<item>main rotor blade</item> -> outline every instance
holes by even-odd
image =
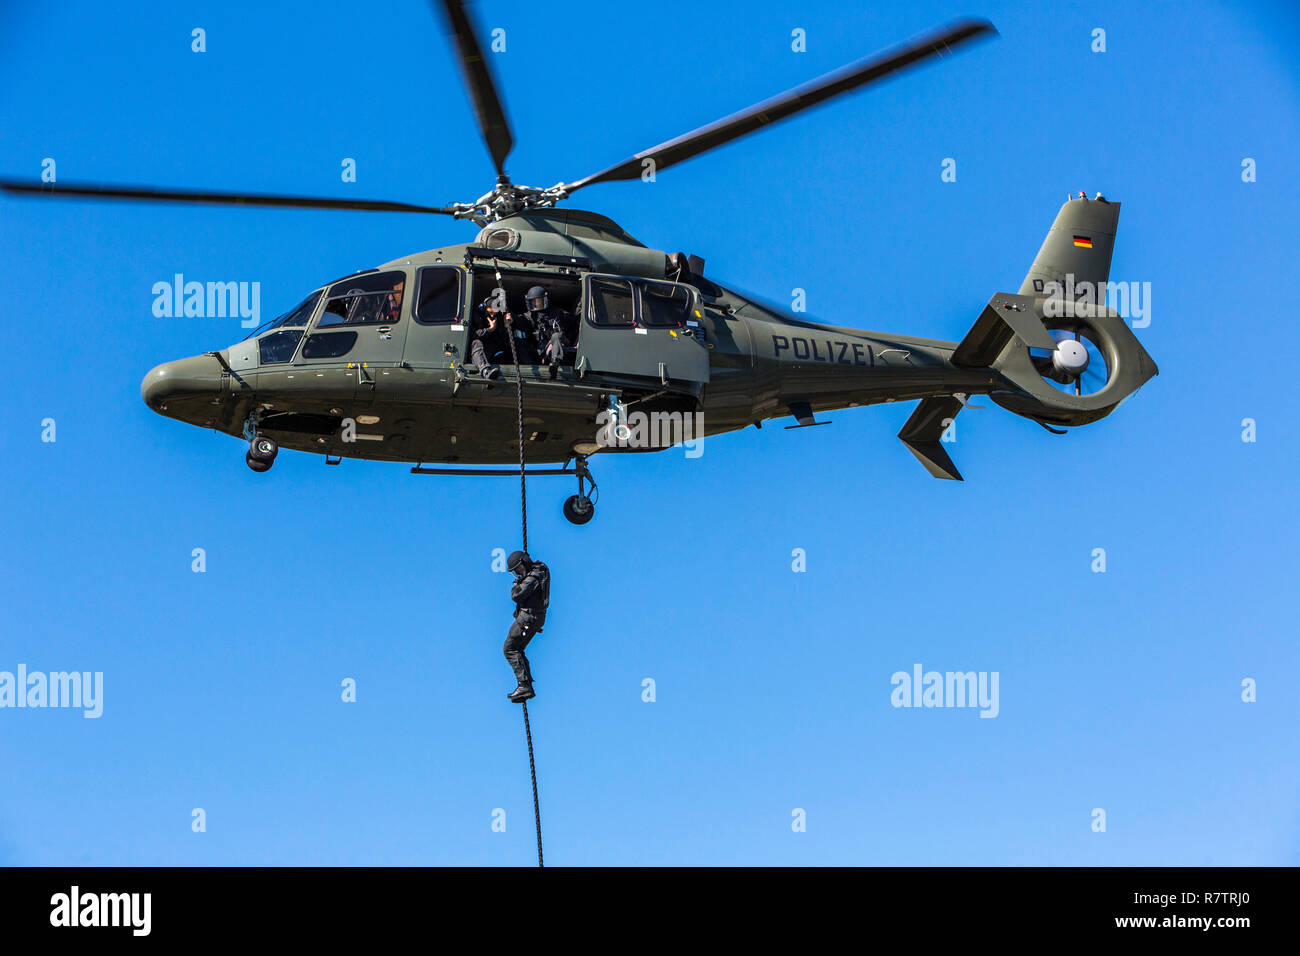
[[[643,160],[653,158],[656,172],[723,145],[843,94],[884,78],[913,64],[947,52],[969,41],[998,33],[992,24],[981,20],[964,20],[921,36],[899,47],[856,62],[802,86],[642,152],[616,165],[562,187],[567,194],[594,183],[638,179],[643,173]]]
[[[0,190],[14,194],[60,198],[80,198],[158,202],[172,202],[223,205],[420,213],[453,215],[451,208],[382,201],[287,196],[270,194],[253,194],[161,189],[144,186],[120,186],[89,184],[45,183],[0,179]]]
[[[504,163],[513,146],[513,135],[493,78],[462,0],[442,0],[442,6],[457,46],[462,76],[470,94],[483,138],[494,163],[499,179],[505,176]]]

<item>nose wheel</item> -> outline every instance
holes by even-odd
[[[257,436],[250,441],[249,449],[246,455],[246,463],[254,472],[263,473],[271,468],[278,453],[278,444],[273,440],[264,436]]]
[[[584,525],[594,517],[596,499],[598,499],[598,488],[586,466],[585,458],[577,458],[574,463],[578,481],[578,493],[566,499],[563,505],[563,514],[568,521],[576,525]],[[590,485],[591,495],[587,493],[587,485]]]

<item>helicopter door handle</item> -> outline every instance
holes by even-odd
[[[390,340],[392,337],[392,328],[389,326],[379,327],[377,331],[378,337],[383,340]]]
[[[882,358],[889,353],[897,353],[901,355],[901,361],[909,361],[910,355],[910,350],[895,348],[888,348],[876,353]]]

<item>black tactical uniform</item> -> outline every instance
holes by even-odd
[[[535,342],[535,331],[533,321],[528,313],[514,313],[511,318],[515,343],[515,351],[520,365],[533,365],[538,363],[538,354]],[[506,344],[507,358],[510,358],[509,351],[509,343]]]
[[[526,298],[529,319],[532,325],[539,359],[554,368],[563,362],[565,357],[567,316],[562,310],[549,308],[548,296],[542,287],[536,286],[529,289]]]
[[[534,697],[530,667],[524,651],[534,635],[542,631],[548,609],[550,581],[549,570],[543,562],[530,559],[526,552],[516,551],[507,558],[507,568],[516,576],[510,595],[516,604],[515,619],[508,633],[503,652],[516,676],[518,687],[507,697],[516,703]]]
[[[473,363],[478,366],[481,375],[486,378],[495,378],[498,373],[496,366],[503,361],[510,361],[509,341],[505,323],[504,314],[498,313],[499,318],[495,329],[490,328],[486,310],[481,312],[476,316],[472,330],[470,356]]]

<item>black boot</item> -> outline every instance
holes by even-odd
[[[489,364],[480,367],[480,373],[483,378],[489,380],[495,380],[500,375],[499,366]]]
[[[513,702],[520,703],[535,697],[531,682],[520,682],[516,689],[508,695],[508,699]]]

